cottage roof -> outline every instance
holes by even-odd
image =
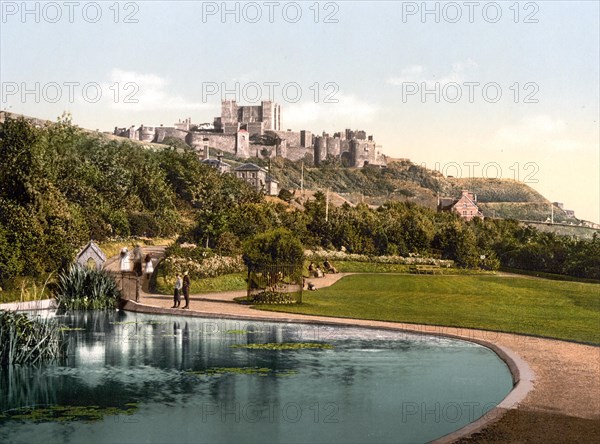
[[[208,165],[215,166],[230,166],[229,164],[223,161],[216,159],[203,159],[201,162]]]
[[[463,200],[464,199],[468,200],[468,201],[476,207],[477,207],[477,204],[474,199],[471,198],[472,193],[464,192],[463,193],[460,198],[455,201],[456,203],[457,204]]]
[[[96,244],[92,239],[87,245],[80,250],[76,257],[78,258],[85,254],[86,252],[95,254],[95,255],[103,261],[106,261],[106,257],[104,253]]]
[[[268,171],[252,163],[246,163],[234,169],[234,171],[261,171],[266,173]]]
[[[447,210],[451,209],[453,205],[457,202],[457,200],[451,197],[444,197],[439,199],[439,203],[438,207],[442,210]]]
[[[439,199],[438,206],[438,210],[445,211],[450,211],[454,209],[458,210],[462,208],[461,203],[466,204],[467,202],[471,204],[478,209],[475,195],[467,190],[463,190],[461,195],[459,198],[443,197]]]

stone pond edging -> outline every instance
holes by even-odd
[[[56,304],[54,299],[45,299],[41,300],[19,302],[13,302],[0,304],[0,310],[12,311],[35,310],[43,310],[56,308]]]

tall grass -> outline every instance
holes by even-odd
[[[32,365],[56,361],[64,357],[66,350],[66,344],[64,334],[58,323],[51,319],[31,318],[25,314],[6,311],[0,311],[0,366],[21,364]]]
[[[59,275],[58,281],[55,292],[58,308],[64,309],[88,310],[93,309],[115,309],[121,293],[115,280],[107,271],[103,270],[88,269],[73,264],[67,271]]]
[[[21,302],[38,301],[44,299],[46,292],[46,290],[51,282],[54,271],[48,274],[43,282],[30,281],[28,278],[15,278],[16,287],[9,290],[0,291],[0,303]]]

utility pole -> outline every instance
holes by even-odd
[[[551,209],[551,224],[554,224],[553,213],[553,203],[550,203]]]
[[[301,196],[304,197],[304,163],[302,160],[301,165],[301,184],[300,182],[301,190]]]
[[[326,210],[325,221],[328,222],[328,218],[329,204],[329,189],[328,187],[326,194]]]

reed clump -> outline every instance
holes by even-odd
[[[112,309],[116,308],[121,295],[119,288],[113,277],[106,270],[99,270],[83,268],[73,264],[69,269],[59,275],[54,294],[59,309],[76,310],[95,310]]]
[[[66,356],[66,339],[60,325],[54,319],[44,319],[40,317],[31,317],[26,314],[0,310],[0,366],[20,365],[33,365],[58,361]]]

